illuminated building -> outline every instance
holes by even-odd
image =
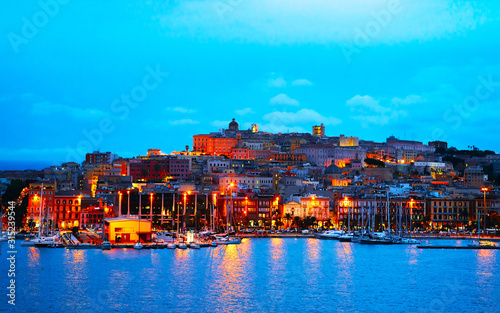
[[[464,182],[465,186],[476,187],[480,187],[484,185],[485,177],[484,178],[483,168],[478,166],[470,166],[464,169]]]
[[[316,125],[312,127],[312,133],[314,136],[325,137],[325,127],[323,123],[320,126]]]
[[[60,195],[59,194],[55,196],[54,206],[55,204],[55,217],[54,215],[55,222],[59,229],[70,229],[73,227],[80,227],[80,214],[82,207],[82,196],[78,194],[74,194]]]
[[[352,147],[359,146],[359,138],[357,137],[347,137],[343,135],[340,135],[339,140],[339,145],[342,147]]]
[[[219,182],[219,190],[223,191],[227,189],[232,182],[236,188],[246,189],[250,190],[263,188],[268,189],[272,188],[273,182],[273,177],[249,176],[223,176],[225,177],[220,177]]]
[[[271,155],[270,159],[275,162],[284,163],[290,165],[301,164],[306,162],[306,156],[305,154],[285,153],[275,153]]]
[[[49,227],[53,227],[57,224],[53,223],[55,219],[54,200],[56,189],[55,183],[45,182],[38,182],[36,183],[30,183],[28,194],[29,197],[27,213],[25,217],[25,223],[34,227],[39,227],[39,225],[47,225],[47,220]],[[43,185],[43,196],[42,193],[42,183]],[[42,209],[41,214],[40,213],[40,209]],[[42,219],[40,220],[40,215]]]
[[[347,196],[341,198],[335,199],[335,203],[333,215],[335,223],[340,227],[347,226],[348,216],[350,212],[350,223],[351,227],[361,227],[362,213],[364,213],[364,222],[367,222],[368,217],[372,218],[372,222],[375,226],[375,230],[383,230],[388,229],[387,217],[387,203],[385,195],[381,195],[377,198],[362,198]],[[395,229],[396,223],[396,219],[400,214],[401,220],[404,224],[403,228],[407,226],[410,228],[410,223],[412,228],[427,228],[426,221],[426,217],[429,213],[427,210],[427,200],[408,198],[389,199],[389,209],[391,224],[391,229]]]
[[[321,197],[313,194],[302,197],[294,197],[294,200],[289,202],[284,205],[284,215],[289,214],[293,216],[297,216],[303,219],[310,217],[315,217],[317,221],[323,222],[329,220],[330,210],[330,199],[325,197]]]
[[[232,148],[236,146],[237,142],[237,138],[228,138],[221,135],[193,135],[193,151],[200,152],[215,156],[222,155],[230,156]]]
[[[172,157],[163,157],[159,158],[155,158],[138,160],[130,163],[130,174],[133,178],[133,180],[158,181],[163,181],[167,176],[176,179],[184,179],[188,177],[189,173],[189,161],[190,160]]]
[[[141,242],[151,242],[151,221],[139,219],[132,217],[117,217],[115,218],[107,218],[105,221],[105,226],[107,237],[112,244],[132,244],[138,242],[140,237]]]
[[[233,148],[230,155],[232,159],[245,160],[252,160],[263,159],[267,160],[269,159],[271,155],[271,151],[269,150],[254,150],[246,148]]]
[[[226,198],[224,194],[218,197],[217,203],[219,220],[219,225],[221,226],[226,224],[226,210],[229,209],[230,219],[230,224],[232,225],[248,227],[270,227],[272,223],[276,226],[276,222],[279,218],[281,216],[280,211],[279,197],[268,194],[253,194],[255,195],[241,196],[233,196],[232,199],[233,202],[231,206],[231,202],[230,197],[227,198],[227,203],[228,207],[226,209]]]
[[[115,156],[110,153],[112,152],[103,152],[95,151],[92,153],[88,153],[86,154],[85,163],[88,164],[111,164]]]

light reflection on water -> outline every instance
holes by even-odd
[[[72,312],[135,311],[182,312],[237,312],[256,311],[260,312],[337,311],[402,311],[434,310],[428,304],[442,303],[450,311],[475,311],[494,312],[500,305],[497,291],[500,287],[500,262],[497,250],[421,250],[412,245],[374,246],[310,239],[246,239],[242,244],[194,250],[89,250],[43,249],[28,247],[20,248],[17,257],[18,283],[18,311]],[[1,259],[0,264],[5,269],[6,260]]]

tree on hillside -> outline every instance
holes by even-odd
[[[385,163],[376,159],[371,158],[367,158],[363,161],[370,167],[374,167],[383,168],[385,167]]]
[[[2,196],[2,211],[4,215],[9,207],[9,202],[13,201],[14,203],[18,200],[21,193],[24,188],[28,186],[32,181],[12,180],[10,184],[7,188],[5,192]],[[17,230],[23,227],[22,223],[24,219],[27,212],[29,197],[28,199],[28,195],[25,195],[21,202],[16,204],[14,208],[15,216],[15,226]]]

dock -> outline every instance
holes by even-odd
[[[424,249],[458,249],[475,250],[482,249],[495,250],[500,249],[500,246],[463,246],[443,245],[418,245],[417,248]]]

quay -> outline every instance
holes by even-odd
[[[450,249],[461,250],[459,249],[468,250],[476,250],[480,249],[495,250],[500,249],[500,246],[462,246],[442,245],[418,245],[417,248],[424,249]]]

